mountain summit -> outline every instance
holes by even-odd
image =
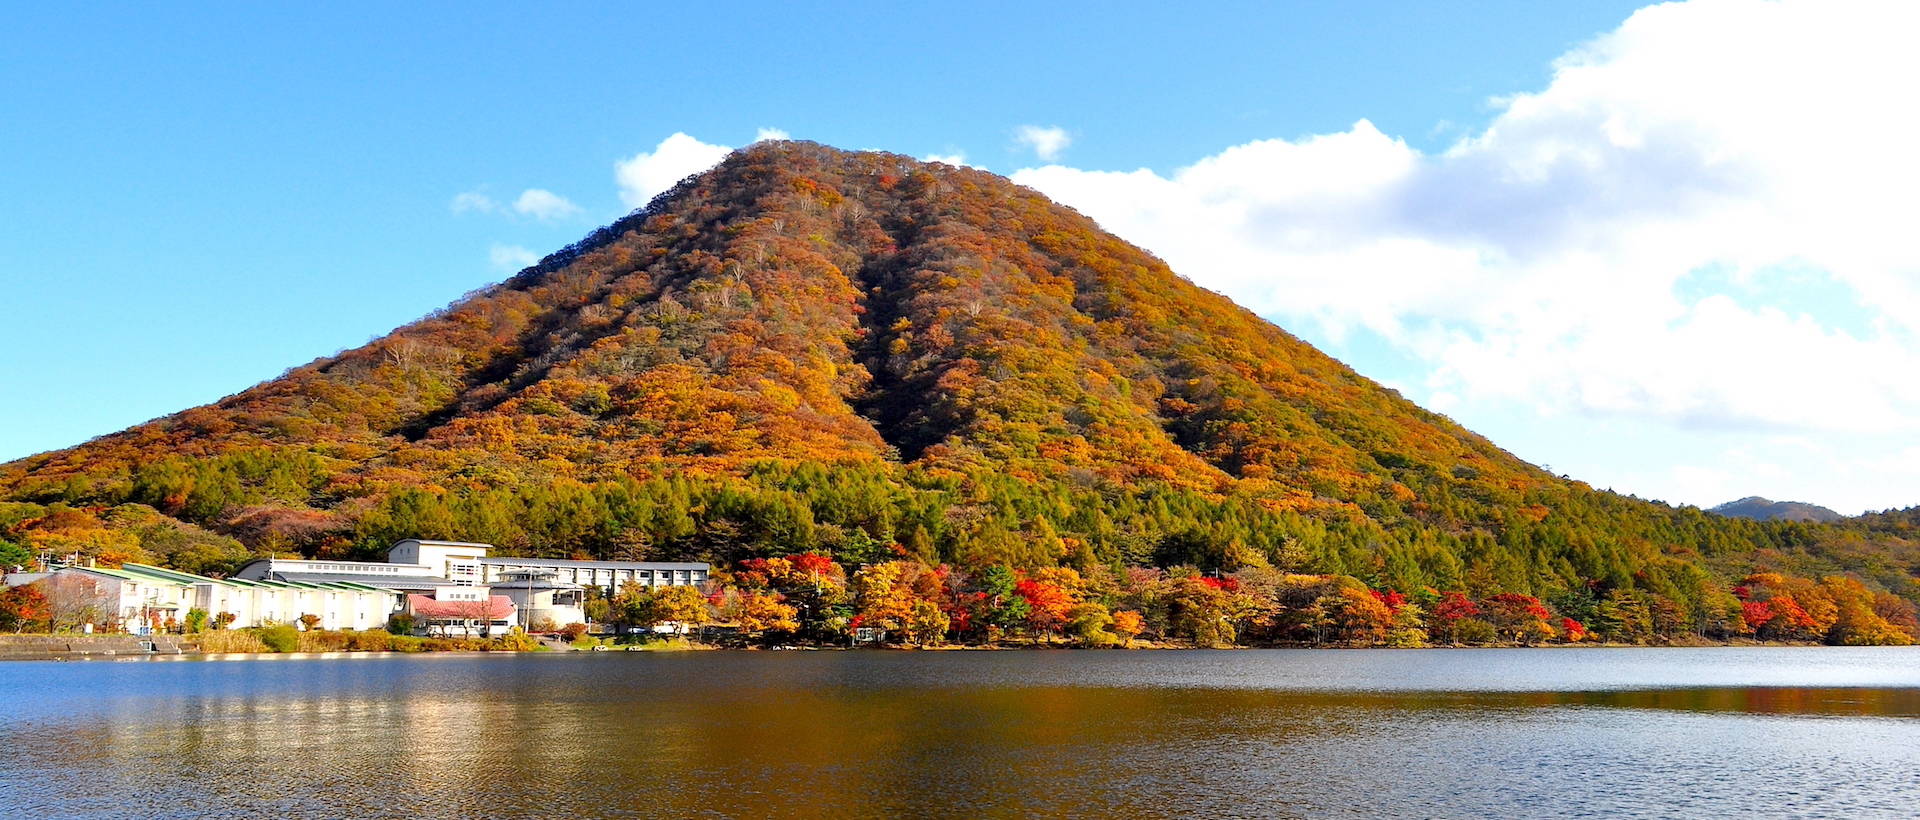
[[[1777,546],[1763,528],[1603,493],[1547,473],[1368,379],[1040,194],[983,171],[787,141],[756,143],[539,264],[363,347],[314,362],[227,399],[0,469],[0,491],[20,501],[143,505],[265,548],[329,555],[367,554],[396,537],[467,538],[530,554],[730,559],[819,548],[853,562],[890,551],[965,565],[1262,564],[1365,575],[1399,587],[1580,588],[1597,582],[1683,588],[1705,563]]]
[[[1828,522],[1841,520],[1846,517],[1830,509],[1809,503],[1785,501],[1777,502],[1757,496],[1751,496],[1712,507],[1709,511],[1725,516],[1765,521],[1782,520],[1809,522]]]

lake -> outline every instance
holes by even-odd
[[[1920,648],[1716,648],[1696,649],[566,653],[562,654],[302,656],[0,664],[0,816],[102,818],[832,817],[1359,818],[1763,817],[1908,818],[1920,815]]]

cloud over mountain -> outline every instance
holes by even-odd
[[[1912,5],[1708,2],[1648,7],[1614,31],[1564,56],[1545,90],[1504,98],[1490,127],[1438,154],[1425,154],[1361,121],[1343,133],[1241,144],[1165,176],[1146,170],[1118,174],[1048,165],[1013,176],[1154,250],[1197,281],[1280,319],[1317,326],[1327,339],[1373,333],[1426,366],[1425,397],[1437,405],[1480,401],[1688,429],[1914,436],[1920,428],[1920,388],[1907,377],[1920,362],[1920,249],[1906,238],[1920,211],[1910,193],[1920,182],[1906,104],[1920,89],[1920,55],[1908,43],[1920,14]]]

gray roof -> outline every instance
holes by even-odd
[[[708,563],[688,562],[633,562],[522,558],[502,556],[491,556],[477,560],[484,565],[531,566],[555,568],[610,569],[652,570],[693,570],[708,571],[711,567]]]
[[[395,542],[394,546],[411,541],[424,545],[447,546],[476,547],[492,549],[493,545],[485,543],[470,542],[447,541],[428,539],[408,538]]]
[[[340,583],[345,582],[384,589],[414,590],[435,588],[452,584],[448,579],[432,576],[385,575],[362,575],[333,572],[296,572],[274,571],[271,580],[295,583],[316,584]]]

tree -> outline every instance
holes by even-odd
[[[34,554],[26,548],[5,540],[0,540],[0,574],[4,574],[18,567],[23,569],[34,566],[36,560]]]
[[[1015,594],[1026,602],[1028,611],[1023,624],[1032,632],[1050,637],[1059,632],[1069,619],[1075,603],[1073,595],[1056,583],[1035,579],[1023,579],[1015,584]]]
[[[46,595],[32,584],[7,588],[0,595],[0,630],[10,629],[17,634],[31,628],[37,630],[48,625],[51,615],[51,611]]]
[[[1875,595],[1856,579],[1835,576],[1823,579],[1820,583],[1836,606],[1835,622],[1826,638],[1829,644],[1863,646],[1872,645],[1911,645],[1913,637],[1892,624],[1874,609]]]
[[[1503,593],[1488,597],[1483,603],[1489,622],[1493,624],[1502,638],[1523,644],[1530,645],[1539,640],[1552,638],[1555,633],[1546,620],[1552,615],[1537,598],[1519,593]]]
[[[776,594],[751,590],[735,594],[724,614],[737,623],[744,632],[758,633],[770,631],[779,632],[796,632],[799,627],[796,617],[797,609],[782,602],[781,597]]]
[[[1444,642],[1453,643],[1460,642],[1461,637],[1458,633],[1458,626],[1463,621],[1481,615],[1480,607],[1460,592],[1450,591],[1442,594],[1440,600],[1434,605],[1429,624],[1434,637]]]
[[[184,630],[189,633],[198,633],[206,630],[209,620],[209,613],[204,609],[196,607],[189,609],[184,622]]]
[[[697,588],[690,586],[647,587],[633,582],[624,585],[614,604],[624,623],[647,627],[668,624],[674,625],[676,633],[682,634],[711,622],[711,615],[706,598]]]
[[[1132,640],[1144,631],[1144,619],[1138,611],[1130,610],[1121,610],[1113,613],[1112,631],[1122,639],[1123,645],[1130,647]]]
[[[869,566],[854,576],[849,583],[849,591],[853,594],[861,624],[890,631],[904,629],[913,615],[916,597],[911,586],[912,576],[918,574],[920,565],[907,561],[892,561]]]
[[[1089,601],[1075,605],[1068,613],[1066,627],[1068,633],[1078,645],[1092,647],[1110,646],[1119,640],[1111,629],[1115,626],[1115,617],[1102,605],[1096,602]]]
[[[1171,623],[1175,632],[1191,639],[1196,645],[1212,647],[1233,644],[1237,638],[1236,621],[1252,611],[1251,602],[1238,594],[1237,584],[1231,589],[1219,579],[1188,575],[1175,581],[1168,599]]]
[[[313,631],[319,628],[323,620],[321,616],[309,613],[301,615],[297,620],[303,630],[308,631]]]
[[[95,581],[79,572],[63,571],[52,575],[40,582],[47,605],[51,631],[58,632],[79,628],[84,624],[103,624],[110,616],[110,606],[104,592]]]
[[[1362,646],[1371,646],[1384,640],[1389,629],[1393,624],[1393,614],[1384,601],[1367,590],[1344,585],[1325,598],[1322,606],[1331,613],[1333,623],[1346,642]]]
[[[950,625],[950,619],[937,603],[924,598],[915,599],[907,626],[908,634],[914,643],[921,645],[937,645],[943,641]]]
[[[1652,613],[1647,601],[1632,589],[1623,587],[1610,590],[1596,608],[1595,626],[1610,641],[1638,644],[1646,643],[1652,634]]]

